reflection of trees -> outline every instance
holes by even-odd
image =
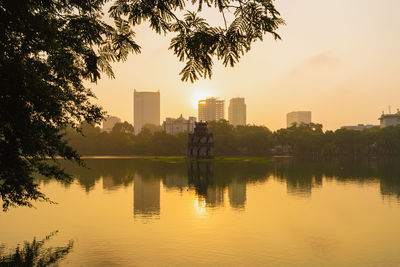
[[[138,160],[110,158],[111,159],[85,159],[86,167],[80,167],[75,164],[70,163],[65,160],[62,164],[66,167],[67,172],[72,173],[74,177],[83,188],[88,192],[93,189],[97,181],[103,178],[103,188],[110,190],[119,186],[129,186],[132,182],[134,173],[139,168],[139,164]]]
[[[223,163],[201,162],[190,162],[188,165],[188,177],[189,185],[194,188],[197,194],[201,197],[205,199],[207,205],[212,207],[225,205],[224,204],[225,189],[228,188],[229,202],[232,208],[243,208],[246,201],[246,184],[253,182],[266,180],[271,169],[268,165],[261,164],[241,163]]]
[[[43,239],[38,241],[35,239],[31,242],[25,242],[23,247],[17,246],[14,252],[7,254],[3,254],[0,249],[0,266],[52,266],[56,265],[69,254],[72,249],[73,245],[73,241],[69,241],[67,245],[60,247],[45,247],[46,242],[50,240],[57,232],[57,231],[50,234]]]
[[[101,178],[103,179],[103,187],[109,190],[121,186],[130,186],[134,179],[139,179],[143,186],[149,185],[156,181],[162,181],[164,188],[175,190],[185,190],[192,187],[197,194],[205,200],[208,206],[219,206],[224,204],[224,197],[227,189],[231,207],[244,208],[246,201],[246,185],[249,183],[262,182],[272,176],[287,185],[287,193],[301,196],[308,197],[314,188],[322,186],[323,179],[333,179],[337,181],[346,182],[350,181],[359,183],[380,182],[381,194],[386,195],[400,196],[400,161],[395,159],[351,160],[338,158],[324,161],[316,161],[304,159],[292,159],[278,159],[266,164],[238,162],[234,163],[210,162],[198,162],[176,163],[157,162],[137,159],[95,159],[85,160],[89,169],[80,168],[66,165],[68,171],[72,172],[79,183],[88,191],[92,190],[95,183]],[[159,188],[157,192],[159,200]]]
[[[322,186],[322,176],[326,179],[334,179],[337,181],[346,182],[369,183],[379,180],[382,195],[393,195],[400,196],[400,159],[365,159],[361,160],[345,159],[340,159],[337,158],[329,160],[321,161],[316,161],[297,159],[287,159],[274,162],[274,176],[287,183],[288,193],[292,193],[298,195],[305,195],[310,194],[313,188]]]

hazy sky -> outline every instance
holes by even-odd
[[[196,101],[207,96],[214,96],[226,100],[226,118],[228,101],[233,97],[245,97],[247,105],[247,123],[261,124],[275,130],[286,126],[286,114],[291,111],[300,110],[312,110],[312,121],[324,124],[324,129],[335,129],[341,126],[361,123],[368,124],[379,124],[378,118],[384,109],[386,114],[390,104],[393,112],[400,106],[400,0],[277,0],[275,4],[288,25],[280,27],[281,41],[274,41],[272,37],[267,35],[263,42],[255,42],[251,51],[233,68],[224,68],[220,62],[215,62],[212,80],[201,80],[194,83],[181,82],[179,73],[183,66],[168,48],[171,36],[159,36],[144,25],[137,28],[137,41],[142,47],[142,53],[138,55],[130,55],[127,62],[114,64],[116,79],[110,80],[105,76],[96,84],[89,85],[98,97],[98,101],[109,113],[129,122],[133,123],[133,90],[144,91],[161,90],[161,119],[172,117],[197,115]],[[221,18],[210,15],[209,19],[214,22]]]

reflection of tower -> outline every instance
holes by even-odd
[[[213,164],[209,162],[201,162],[193,161],[188,163],[188,177],[189,185],[193,185],[195,187],[197,195],[204,196],[204,198],[207,194],[207,189],[210,184],[213,184]]]
[[[134,181],[134,215],[140,215],[146,217],[150,217],[154,215],[160,215],[160,180],[155,178],[149,178],[145,179],[135,174]]]
[[[246,183],[239,183],[235,180],[229,184],[228,190],[230,205],[234,208],[244,208],[246,200]]]
[[[213,207],[224,206],[224,187],[215,184],[214,175],[214,171],[213,164],[209,162],[203,162],[191,161],[188,166],[188,176],[189,184],[195,188],[197,194],[205,199],[207,205]]]

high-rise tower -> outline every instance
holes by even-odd
[[[288,128],[294,125],[296,125],[298,126],[302,124],[310,124],[311,122],[311,111],[294,111],[296,112],[291,112],[287,114],[287,126]]]
[[[216,121],[223,119],[224,119],[225,100],[219,100],[216,98],[208,98],[205,100],[200,100],[198,103],[198,120],[203,122],[207,121],[211,121],[215,120]]]
[[[230,101],[228,111],[228,119],[231,124],[235,126],[242,125],[246,125],[246,108],[245,99],[243,98],[238,97],[236,98],[232,98]]]
[[[154,92],[139,92],[134,89],[134,131],[136,135],[140,133],[142,129],[143,125],[148,124],[160,125],[160,91]]]

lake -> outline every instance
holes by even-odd
[[[59,204],[35,203],[36,208],[11,208],[7,213],[0,213],[0,251],[7,252],[25,241],[31,242],[33,238],[42,239],[51,232],[59,230],[45,246],[52,247],[63,246],[72,240],[73,248],[60,263],[60,266],[252,266],[400,266],[400,162],[395,160],[374,160],[350,161],[340,160],[320,161],[285,159],[277,159],[264,163],[182,162],[178,163],[155,162],[139,159],[103,158],[86,160],[89,169],[80,168],[65,162],[65,168],[76,177],[72,184],[64,184],[50,180],[40,180],[43,193]]]

